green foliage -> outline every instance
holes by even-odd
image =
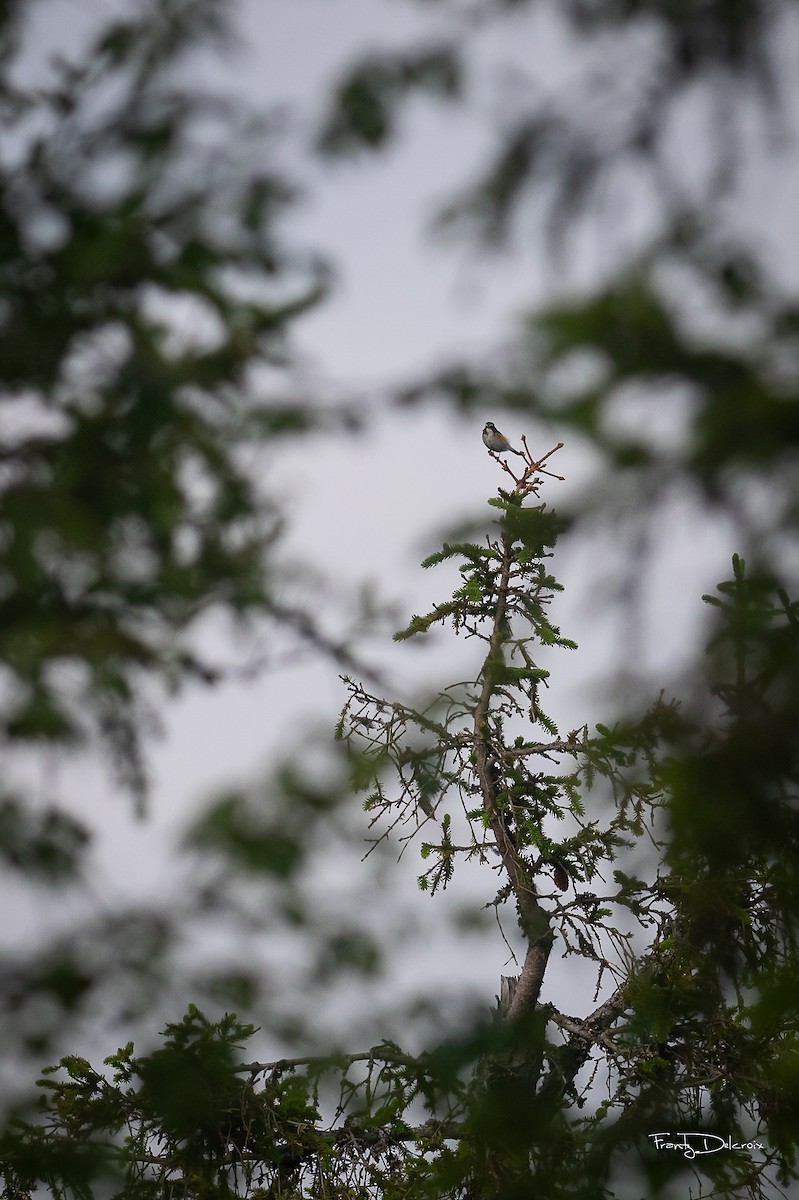
[[[19,1197],[42,1183],[55,1195],[92,1196],[95,1188],[113,1185],[125,1196],[270,1196],[310,1194],[342,1197],[385,1185],[390,1195],[395,1171],[415,1142],[429,1161],[436,1161],[462,1091],[456,1074],[488,1040],[484,1031],[467,1044],[445,1048],[421,1061],[389,1041],[354,1055],[261,1062],[241,1062],[242,1052],[256,1031],[230,1015],[212,1022],[193,1004],[180,1022],[165,1027],[162,1047],[138,1057],[131,1043],[106,1060],[112,1079],[75,1056],[67,1056],[42,1079],[43,1099],[35,1124],[18,1121],[0,1149],[0,1173],[8,1196]],[[416,1096],[442,1116],[414,1129],[402,1120]],[[327,1126],[320,1105],[320,1093],[326,1094],[330,1120]]]
[[[0,382],[3,423],[0,465],[0,737],[5,753],[0,819],[0,859],[11,869],[8,902],[22,931],[37,903],[23,885],[63,888],[54,920],[37,918],[38,937],[20,936],[3,950],[0,1019],[12,1074],[28,1054],[39,1060],[76,1020],[137,1020],[178,971],[165,965],[201,889],[189,886],[171,911],[97,911],[96,896],[78,892],[91,847],[90,823],[50,802],[51,783],[29,786],[66,755],[101,747],[142,812],[148,785],[145,749],[163,698],[187,682],[218,683],[227,668],[198,649],[198,624],[212,616],[240,626],[254,618],[299,627],[305,615],[273,600],[273,580],[282,516],[270,490],[270,450],[282,436],[301,436],[317,420],[306,401],[265,395],[251,385],[254,371],[287,367],[293,323],[322,298],[328,275],[318,260],[290,248],[281,224],[296,191],[277,164],[274,121],[188,83],[185,65],[228,31],[229,6],[218,0],[150,0],[101,19],[88,43],[42,65],[35,88],[26,85],[34,4],[4,5],[0,14],[0,120],[8,153],[0,166]],[[226,811],[202,844],[210,860],[238,834],[236,865],[284,877],[297,869],[297,838],[283,830],[233,829],[240,812]]]
[[[789,4],[568,1],[558,17],[604,56],[575,93],[522,96],[483,175],[444,215],[444,222],[498,242],[513,234],[520,205],[537,186],[548,245],[558,248],[604,187],[640,169],[661,197],[661,233],[591,290],[558,298],[524,322],[515,352],[488,367],[455,363],[403,398],[448,397],[464,410],[509,407],[583,438],[607,470],[592,494],[590,518],[647,517],[668,487],[701,494],[729,518],[758,491],[767,517],[741,537],[731,576],[706,600],[715,620],[704,669],[680,704],[660,694],[643,709],[561,734],[541,704],[549,679],[539,647],[576,648],[552,619],[560,587],[548,564],[565,521],[539,502],[536,471],[490,501],[498,522],[485,544],[447,543],[423,565],[457,559],[461,578],[452,595],[397,633],[398,642],[440,626],[483,647],[476,678],[445,687],[418,708],[369,692],[352,671],[337,732],[368,815],[371,842],[420,842],[421,889],[433,896],[477,868],[520,976],[503,980],[495,1017],[415,1054],[390,1041],[350,1054],[241,1062],[256,1031],[232,1015],[213,1021],[194,1005],[149,1054],[126,1045],[99,1070],[74,1053],[44,1075],[37,1109],[20,1106],[0,1137],[3,1196],[212,1197],[557,1200],[703,1195],[767,1199],[796,1187],[799,1098],[797,1005],[797,602],[791,599],[797,513],[797,305],[724,230],[717,208],[698,213],[667,155],[674,117],[693,96],[762,95],[774,120],[774,28]],[[191,48],[226,28],[222,0],[155,0],[103,29],[82,64],[61,64],[35,94],[12,82],[19,3],[4,8],[0,115],[19,156],[1,167],[0,250],[3,403],[17,430],[0,451],[0,733],[7,748],[78,747],[100,733],[127,785],[144,795],[144,690],[220,677],[197,653],[193,633],[204,614],[272,615],[321,645],[316,624],[274,601],[279,507],[269,500],[269,454],[261,454],[257,481],[243,466],[244,455],[315,425],[306,405],[253,396],[252,368],[285,365],[292,324],[324,294],[325,272],[284,249],[279,221],[295,192],[265,160],[270,124],[240,122],[229,104],[179,88],[173,71]],[[98,1010],[104,980],[117,985],[128,1021],[164,986],[174,920],[146,913],[105,917],[3,967],[2,1017],[25,1016],[12,1048],[44,1055],[54,1024]],[[186,838],[216,876],[198,871],[182,905],[217,912],[222,889],[266,879],[278,910],[311,933],[296,890],[310,840],[350,787],[338,769],[313,775],[293,766],[275,774],[266,792],[222,794]],[[410,96],[459,97],[467,82],[465,49],[471,30],[532,5],[526,0],[469,5],[458,41],[372,55],[341,78],[318,144],[330,156],[386,147]],[[0,855],[18,874],[59,885],[78,877],[87,831],[60,811],[28,807],[8,782],[0,804]],[[325,926],[316,979],[379,970],[382,950],[354,921]],[[735,1152],[689,1161],[655,1152],[649,1135],[666,1128],[765,1142],[764,1156]],[[547,997],[555,960],[594,973],[593,994],[569,993],[567,1014]],[[637,57],[642,30],[656,43],[640,89],[604,52]],[[680,431],[664,453],[646,417],[675,399]],[[722,137],[707,156],[709,195],[730,166],[730,144]],[[620,398],[638,396],[643,419],[621,429],[612,419]],[[252,975],[223,963],[218,981],[252,997]],[[185,304],[192,334],[173,316]]]
[[[327,155],[350,155],[360,150],[381,148],[393,134],[399,101],[417,89],[445,99],[457,98],[461,85],[461,70],[456,50],[451,46],[443,45],[402,53],[375,55],[363,61],[339,83],[332,98],[331,109],[319,138],[319,148]]]
[[[441,1156],[436,1195],[455,1195],[468,1177],[472,1195],[523,1196],[534,1186],[547,1195],[616,1195],[611,1182],[622,1158],[632,1159],[662,1189],[681,1176],[681,1165],[653,1161],[646,1154],[653,1129],[696,1129],[748,1143],[755,1132],[772,1146],[772,1166],[746,1158],[703,1166],[699,1174],[727,1195],[744,1186],[765,1197],[772,1178],[794,1180],[797,1143],[786,1135],[793,1103],[794,997],[780,986],[796,963],[795,741],[785,724],[796,710],[796,605],[771,576],[748,574],[740,556],[733,557],[733,577],[706,599],[719,618],[709,646],[707,694],[716,697],[719,710],[681,705],[660,695],[642,717],[545,738],[534,731],[545,722],[536,694],[548,675],[535,665],[534,643],[571,645],[544,614],[559,587],[544,566],[558,522],[540,506],[527,510],[521,486],[516,496],[499,495],[500,531],[487,545],[445,545],[425,566],[459,556],[466,585],[403,633],[441,622],[486,644],[485,657],[476,681],[445,690],[422,714],[368,693],[351,681],[341,729],[354,745],[374,754],[378,782],[368,811],[383,818],[383,838],[403,829],[404,842],[435,819],[441,834],[423,840],[421,888],[433,895],[451,882],[458,861],[497,862],[504,881],[490,904],[498,909],[511,904],[529,946],[516,992],[542,979],[555,925],[562,954],[593,962],[603,1004],[582,1021],[536,1003],[526,1011],[564,1037],[508,1054],[494,1049],[479,1070],[472,1112],[455,1155]],[[436,800],[406,764],[418,755],[437,766]],[[610,1098],[592,1116],[580,1116],[600,1071]],[[766,1052],[760,1021],[779,1032],[779,1049]],[[504,1015],[520,1022],[512,992]],[[588,892],[611,873],[615,886]],[[597,1180],[597,1190],[581,1191],[588,1177]]]
[[[273,816],[264,808],[254,809],[243,797],[237,795],[221,798],[193,829],[188,844],[207,852],[216,851],[222,854],[226,862],[241,870],[253,871],[258,874],[266,872],[284,878],[290,876],[298,867],[302,859],[302,851],[296,831],[290,832],[281,828],[277,815]]]
[[[422,1195],[522,1197],[533,1184],[554,1197],[578,1194],[589,1176],[608,1197],[619,1162],[630,1157],[662,1184],[684,1176],[683,1167],[654,1167],[646,1155],[651,1128],[689,1127],[743,1137],[751,1121],[773,1131],[774,1169],[792,1178],[792,1000],[777,982],[793,959],[788,893],[781,897],[774,863],[752,846],[722,881],[691,823],[698,806],[681,807],[687,774],[718,752],[708,730],[700,738],[693,718],[661,695],[642,719],[550,736],[537,697],[548,675],[535,665],[535,644],[569,644],[548,616],[558,586],[546,565],[557,527],[534,496],[529,524],[519,513],[530,500],[521,490],[500,497],[498,530],[485,547],[463,546],[463,576],[480,580],[480,592],[466,602],[457,588],[450,626],[484,644],[486,654],[476,680],[447,689],[422,711],[371,695],[352,679],[338,734],[351,749],[355,784],[370,792],[367,807],[377,840],[402,831],[403,842],[431,822],[439,831],[422,842],[420,887],[432,896],[452,883],[456,865],[467,861],[498,866],[501,883],[489,906],[514,913],[526,952],[492,1027],[415,1056],[392,1043],[336,1058],[242,1063],[242,1048],[255,1032],[231,1016],[212,1022],[194,1005],[181,1023],[166,1027],[163,1046],[140,1058],[129,1045],[107,1061],[111,1080],[74,1055],[61,1060],[64,1081],[45,1076],[47,1099],[38,1120],[16,1126],[6,1168],[7,1188],[68,1186],[74,1170],[86,1194],[113,1174],[125,1194],[208,1196],[402,1194],[412,1183]],[[737,721],[744,695],[782,696],[779,663],[787,664],[795,606],[767,580],[750,578],[736,557],[733,579],[719,588],[720,629],[712,642],[719,698]],[[299,859],[281,860],[282,842],[300,849],[304,812],[325,801],[297,775],[287,790],[303,800],[281,833],[241,796],[223,797],[195,831],[194,842],[251,873],[292,874]],[[593,964],[599,1006],[586,1017],[572,1017],[538,998],[552,953]],[[374,971],[380,960],[356,930],[339,929],[329,941],[327,970]],[[731,1189],[759,1176],[750,1160],[703,1167],[704,1177]],[[601,1077],[608,1098],[598,1110],[590,1103],[594,1081]],[[77,1164],[59,1160],[60,1146],[82,1146]],[[40,1169],[23,1156],[31,1146],[43,1146]],[[637,851],[644,840],[657,852],[648,864]],[[764,1014],[751,998],[761,987],[768,998]],[[780,1043],[763,1052],[776,1021]],[[779,660],[772,651],[770,634],[782,639]]]
[[[179,1025],[168,1025],[165,1031],[165,1046],[134,1065],[135,1072],[141,1080],[139,1099],[143,1115],[185,1151],[187,1157],[202,1160],[204,1155],[220,1155],[234,1136],[231,1122],[241,1105],[242,1082],[235,1069],[235,1058],[241,1043],[253,1035],[253,1028],[241,1026],[232,1016],[225,1016],[221,1022],[211,1024],[194,1005]]]
[[[89,841],[88,834],[82,825],[56,808],[50,808],[40,813],[30,813],[13,797],[0,801],[0,853],[8,865],[27,875],[49,883],[61,884],[80,875],[83,853]]]
[[[215,678],[215,672],[198,658],[188,635],[203,612],[222,608],[237,616],[269,610],[268,558],[280,521],[241,466],[241,448],[285,425],[301,430],[311,418],[300,406],[275,412],[270,403],[245,397],[241,382],[254,362],[283,362],[287,326],[320,296],[321,277],[283,261],[276,225],[291,194],[278,176],[218,157],[212,174],[205,169],[194,128],[201,121],[230,141],[235,111],[215,99],[177,92],[169,76],[173,56],[221,26],[221,6],[204,0],[196,5],[166,4],[104,30],[82,66],[57,65],[53,84],[32,94],[5,92],[6,131],[19,138],[33,119],[44,131],[5,178],[0,230],[3,331],[0,370],[7,410],[19,412],[20,433],[4,447],[0,511],[3,569],[0,591],[0,661],[11,690],[0,717],[9,738],[69,744],[95,730],[105,735],[128,784],[141,796],[146,782],[140,744],[142,682],[158,678],[172,688],[187,678]],[[181,333],[169,311],[176,302],[188,307],[206,335]],[[259,281],[260,299],[245,299],[234,273]],[[101,173],[118,163],[116,185],[100,185]],[[225,211],[225,233],[213,226]]]

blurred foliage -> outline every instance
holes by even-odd
[[[29,812],[15,797],[0,801],[0,853],[8,865],[22,872],[57,885],[73,878],[79,872],[83,849],[87,844],[89,836],[81,824],[55,807],[40,813]]]
[[[153,904],[134,911],[100,912],[90,879],[91,821],[63,811],[51,773],[66,755],[101,748],[141,812],[148,785],[144,748],[163,696],[190,682],[213,684],[225,677],[225,665],[199,648],[198,624],[211,614],[243,629],[258,618],[267,637],[283,628],[330,651],[315,619],[273,592],[282,516],[270,486],[270,448],[317,425],[319,418],[307,399],[294,397],[288,384],[292,327],[326,292],[328,275],[321,261],[287,243],[281,223],[297,192],[277,163],[279,124],[221,93],[192,84],[187,64],[224,43],[229,31],[229,5],[218,0],[148,0],[83,24],[95,33],[41,62],[35,33],[48,5],[9,3],[0,10],[0,454],[0,741],[4,750],[4,783],[0,809],[0,858],[8,868],[7,903],[17,915],[2,951],[0,1008],[7,1100],[14,1098],[26,1054],[40,1056],[82,1021],[134,1023],[171,990],[185,1004],[186,973],[176,980],[176,949],[191,918],[203,910],[200,879],[187,881],[169,913]],[[295,869],[301,855],[296,834],[264,843],[258,865]],[[44,909],[24,886],[46,886]],[[257,377],[267,369],[273,382],[265,388]]]
[[[531,460],[513,492],[499,492],[500,530],[484,544],[447,545],[424,565],[459,559],[464,584],[427,614],[414,616],[400,637],[424,637],[438,623],[485,644],[485,659],[474,681],[450,685],[420,713],[352,682],[338,731],[362,753],[357,777],[376,836],[421,840],[421,888],[433,893],[450,885],[459,862],[480,862],[498,875],[488,907],[513,910],[527,947],[499,1005],[511,1043],[493,1047],[477,1062],[458,1140],[459,1170],[450,1163],[431,1194],[450,1196],[610,1196],[681,1194],[769,1197],[796,1184],[798,1139],[787,1132],[795,1106],[796,1011],[788,980],[796,976],[799,926],[799,765],[795,732],[799,609],[777,582],[733,557],[733,576],[704,598],[716,615],[703,695],[681,705],[661,694],[647,711],[623,722],[560,733],[538,698],[550,675],[535,665],[537,645],[572,646],[546,614],[558,586],[546,562],[558,522],[545,508],[526,505],[535,464]],[[578,1018],[539,998],[555,947],[564,959],[584,959],[595,971],[594,1010]],[[657,1150],[652,1134],[678,1141],[683,1131],[752,1148],[695,1159]]]
[[[724,516],[735,531],[736,544],[746,558],[790,588],[796,583],[796,532],[799,521],[799,351],[796,297],[786,294],[744,250],[725,245],[711,232],[688,223],[649,250],[609,284],[584,297],[557,301],[530,316],[501,368],[472,363],[454,365],[403,395],[403,403],[415,404],[430,393],[448,398],[465,411],[509,408],[566,438],[570,433],[596,453],[594,477],[569,516],[616,524],[622,517],[648,529],[649,544],[656,548],[665,499],[680,494],[697,497],[699,521],[707,513]],[[640,576],[645,565],[633,555],[637,539],[628,539],[632,570]]]
[[[6,416],[0,506],[3,555],[0,612],[4,728],[13,739],[75,742],[95,727],[108,741],[126,781],[141,796],[146,784],[140,744],[140,681],[159,677],[172,689],[188,678],[215,679],[215,669],[198,657],[188,634],[209,608],[242,616],[270,611],[269,553],[279,528],[279,513],[243,467],[241,449],[311,423],[307,408],[257,398],[247,375],[256,364],[283,365],[290,322],[320,298],[324,280],[312,263],[293,258],[282,247],[276,224],[292,193],[283,178],[268,167],[269,125],[238,114],[231,102],[176,86],[170,63],[221,24],[224,5],[163,2],[104,29],[81,65],[57,60],[51,84],[31,94],[8,87],[2,96],[5,130],[24,147],[21,160],[6,168],[0,211],[0,285],[3,332],[0,366]]]
[[[383,54],[362,62],[337,86],[327,122],[319,136],[318,147],[326,155],[342,155],[365,149],[376,149],[386,144],[395,131],[398,105],[416,90],[447,99],[457,98],[461,90],[461,72],[456,50],[450,46],[433,47],[425,46],[422,50],[405,54]]]
[[[228,1015],[213,1023],[193,1004],[181,1022],[166,1027],[161,1048],[139,1057],[130,1043],[106,1060],[104,1073],[96,1071],[85,1059],[68,1055],[40,1081],[44,1094],[36,1122],[19,1119],[0,1147],[0,1162],[7,1196],[20,1197],[40,1186],[91,1196],[96,1188],[114,1187],[124,1196],[183,1195],[201,1197],[298,1195],[308,1187],[315,1195],[340,1196],[366,1194],[386,1183],[391,1196],[396,1167],[410,1156],[405,1144],[418,1140],[435,1153],[447,1128],[448,1116],[414,1131],[401,1120],[414,1093],[432,1088],[425,1075],[446,1074],[443,1064],[423,1075],[414,1059],[389,1042],[349,1056],[274,1061],[270,1063],[242,1062],[243,1053],[255,1030]],[[333,1097],[336,1116],[330,1128],[321,1123],[320,1099]],[[437,1102],[446,1114],[452,1080]]]
[[[170,1196],[403,1196],[500,1198],[596,1196],[677,1195],[692,1187],[717,1195],[768,1198],[798,1179],[796,1126],[797,812],[799,764],[779,738],[780,707],[795,686],[796,602],[735,557],[732,578],[706,599],[718,617],[710,662],[716,705],[698,713],[660,696],[640,720],[561,734],[537,700],[549,674],[533,664],[537,645],[573,647],[546,615],[557,584],[548,564],[557,523],[537,499],[533,463],[512,492],[499,492],[497,532],[485,545],[447,546],[434,560],[461,559],[465,582],[449,604],[411,622],[414,637],[426,637],[433,619],[485,644],[485,658],[474,681],[449,687],[423,713],[369,692],[352,680],[338,735],[349,745],[375,839],[418,840],[426,870],[419,885],[431,892],[447,887],[460,860],[491,864],[489,907],[510,912],[527,947],[518,977],[505,979],[497,1013],[417,1054],[388,1041],[368,1049],[252,1062],[245,1050],[256,1031],[230,1015],[213,1022],[193,1004],[181,1023],[167,1025],[162,1046],[138,1057],[128,1044],[98,1071],[84,1058],[69,1054],[45,1077],[39,1110],[19,1109],[0,1147],[5,1195],[21,1198],[41,1184],[52,1193]],[[285,875],[281,856],[263,858],[260,832],[243,858],[239,824],[253,819],[242,799],[227,797],[193,835],[233,869]],[[540,995],[551,956],[588,963],[596,976],[594,1011],[576,1017]],[[752,1147],[694,1160],[656,1150],[651,1135],[669,1130]],[[374,970],[357,929],[328,941],[335,969]],[[78,1003],[90,980],[72,980],[54,965],[48,979],[64,1005]]]
[[[336,801],[361,790],[373,845],[419,843],[422,890],[437,896],[468,860],[492,883],[486,901],[524,946],[519,976],[504,978],[494,1018],[413,1054],[390,1041],[344,1054],[244,1062],[257,1030],[230,1014],[214,1021],[193,1004],[150,1053],[126,1045],[99,1070],[74,1053],[41,1080],[41,1104],[20,1100],[0,1139],[3,1196],[406,1197],[501,1200],[710,1195],[764,1199],[790,1194],[797,1176],[797,744],[796,472],[799,304],[725,213],[751,152],[747,123],[784,133],[793,97],[779,48],[791,1],[568,0],[555,11],[527,0],[425,0],[455,36],[373,53],[340,76],[315,144],[327,156],[388,149],[410,98],[471,99],[471,39],[544,11],[572,40],[576,70],[567,88],[522,87],[502,111],[495,148],[480,177],[441,213],[441,227],[480,245],[513,245],[530,204],[547,249],[562,256],[607,199],[622,194],[657,217],[587,285],[562,291],[529,316],[501,360],[459,362],[402,390],[404,404],[449,400],[465,411],[509,409],[591,446],[601,466],[593,491],[563,521],[539,502],[535,462],[491,501],[497,524],[485,541],[448,543],[424,565],[457,561],[461,578],[452,595],[408,623],[397,639],[422,638],[439,625],[485,644],[478,676],[446,687],[421,711],[364,682],[345,646],[325,642],[315,615],[294,611],[275,597],[281,512],[269,490],[268,447],[321,421],[308,403],[260,395],[256,368],[287,366],[292,324],[325,295],[326,270],[284,245],[280,221],[296,194],[275,162],[273,123],[178,81],[192,53],[226,33],[230,7],[219,0],[151,0],[103,27],[80,60],[54,59],[36,91],[17,82],[30,2],[0,10],[0,329],[0,732],[10,765],[15,751],[103,743],[140,805],[147,786],[142,744],[152,690],[221,677],[192,637],[204,613],[272,618],[333,653],[350,673],[338,737],[352,759],[278,768],[263,789],[220,795],[187,836],[191,877],[177,880],[174,910],[101,915],[3,959],[0,1025],[12,1070],[86,1014],[129,1023],[184,986],[174,954],[176,931],[231,915],[261,932],[300,930],[309,952],[304,980],[367,979],[384,965],[365,913],[342,923],[320,884],[313,911],[303,890],[309,872],[348,835]],[[684,489],[730,517],[740,536],[731,577],[705,598],[716,622],[682,703],[657,693],[642,711],[561,733],[542,703],[549,675],[535,660],[540,646],[574,649],[550,615],[559,587],[549,562],[563,524],[627,515],[657,521],[666,489]],[[0,855],[14,875],[45,882],[65,898],[84,867],[89,832],[75,819],[14,787],[11,771],[0,802]],[[228,959],[214,947],[215,994],[262,1005],[268,1034],[296,1035],[299,1025],[276,1015],[240,943]],[[553,954],[595,973],[592,1011],[564,1013],[542,991]],[[650,1144],[663,1129],[764,1145],[690,1160]],[[712,115],[691,156],[674,146],[689,105]],[[614,419],[630,396],[638,405],[633,423]],[[671,435],[659,442],[652,428],[668,409]]]

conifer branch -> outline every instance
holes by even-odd
[[[513,539],[506,530],[502,539],[502,558],[493,623],[488,652],[483,669],[483,683],[474,714],[475,761],[483,802],[502,862],[512,887],[528,949],[512,1002],[506,1016],[512,1020],[532,1011],[537,1003],[554,935],[551,929],[548,915],[538,902],[537,894],[528,869],[520,857],[497,804],[497,783],[492,767],[495,757],[488,735],[488,717],[491,700],[496,684],[496,663],[500,662],[507,623],[507,601],[513,555]]]

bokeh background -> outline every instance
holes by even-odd
[[[571,418],[559,429],[554,400],[597,368],[589,360],[566,363],[562,380],[547,375],[546,419],[533,403],[464,402],[457,388],[434,385],[461,363],[507,378],[528,338],[530,313],[597,292],[668,234],[678,210],[700,209],[709,242],[743,244],[780,288],[794,287],[797,269],[796,63],[799,27],[794,4],[775,5],[760,73],[714,63],[683,84],[663,82],[666,37],[657,14],[598,30],[573,18],[579,6],[401,2],[397,0],[250,0],[224,7],[230,36],[183,55],[173,77],[270,116],[262,153],[299,188],[281,223],[286,244],[326,261],[330,288],[323,301],[292,323],[284,366],[253,369],[249,384],[257,393],[296,398],[332,418],[308,433],[242,449],[244,468],[278,503],[285,523],[273,574],[277,598],[307,607],[327,640],[347,642],[360,665],[378,674],[387,693],[412,700],[446,680],[469,678],[480,658],[465,641],[434,635],[421,647],[392,644],[391,631],[447,593],[458,577],[448,565],[425,573],[418,564],[445,536],[487,520],[486,500],[503,481],[479,440],[486,418],[543,453],[562,440],[544,498],[573,519],[557,550],[553,571],[565,586],[554,617],[580,652],[541,655],[552,676],[546,706],[564,732],[624,710],[643,696],[684,686],[700,650],[706,620],[700,596],[729,574],[730,556],[773,517],[773,498],[763,480],[740,478],[733,504],[719,501],[675,470],[692,439],[690,390],[674,378],[619,386],[603,410],[601,439]],[[235,914],[197,905],[197,861],[182,848],[187,826],[226,788],[262,788],[278,762],[294,764],[322,783],[335,774],[328,741],[344,698],[341,661],[288,628],[233,627],[227,618],[210,612],[191,634],[206,657],[231,666],[231,676],[209,687],[191,682],[174,696],[154,684],[150,698],[159,721],[145,741],[150,785],[144,814],[123,793],[101,753],[38,745],[10,756],[6,775],[48,803],[55,798],[94,831],[85,881],[43,893],[12,876],[4,882],[7,950],[45,946],[59,932],[79,946],[84,922],[133,910],[171,914],[181,928],[180,944],[144,1001],[120,1005],[124,971],[61,1028],[56,1006],[21,1015],[26,1028],[44,1030],[49,1058],[66,1048],[97,1058],[137,1031],[145,1045],[197,990],[199,977],[246,964],[258,986],[247,995],[268,1054],[288,1043],[395,1034],[418,1040],[463,1013],[490,1006],[513,962],[491,919],[477,919],[487,895],[482,871],[464,871],[434,904],[416,888],[418,845],[383,847],[364,861],[368,829],[356,798],[338,808],[334,829],[312,846],[301,891],[320,928],[286,920],[270,890],[239,893]],[[521,196],[501,239],[440,215],[484,173],[500,142],[536,109],[565,115],[606,169],[597,188],[587,188],[575,162],[569,204],[557,193],[558,157]],[[341,81],[364,56],[408,54],[438,43],[455,48],[463,66],[463,88],[449,99],[414,92],[397,105],[395,128],[379,145],[324,152],[319,146]],[[43,0],[25,7],[14,79],[27,90],[52,86],[55,60],[79,61],[104,25],[129,15],[125,0]],[[752,338],[752,320],[743,313],[740,333],[701,288],[666,268],[661,283],[681,321],[698,337],[736,347]],[[325,946],[342,930],[371,933],[383,957],[320,969]],[[553,965],[546,989],[570,1012],[590,1000],[591,980],[571,963]],[[625,468],[607,449],[639,440],[653,457],[648,496],[636,505]],[[205,337],[201,313],[189,303],[167,314],[177,340]],[[648,104],[658,167],[628,128]],[[5,150],[9,162],[23,145],[13,132]],[[373,612],[368,633],[354,619],[365,607]],[[524,368],[533,402],[539,385],[533,368]],[[210,873],[205,900],[225,889]],[[787,546],[782,561],[787,577],[797,567]],[[230,1006],[219,988],[210,1005]]]

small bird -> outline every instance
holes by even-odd
[[[483,429],[482,438],[484,445],[491,451],[498,454],[510,452],[518,455],[524,457],[523,453],[514,448],[507,439],[496,427],[493,423],[488,421]]]

